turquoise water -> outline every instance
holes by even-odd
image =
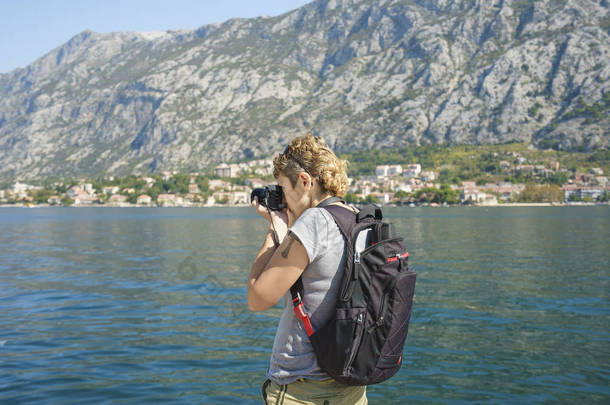
[[[251,209],[0,208],[0,403],[70,404],[75,403],[160,403],[259,404],[259,391],[270,354],[279,308],[255,315],[246,310],[244,283],[266,227]],[[416,403],[481,404],[531,403],[610,403],[610,207],[509,208],[390,208],[383,210],[404,236],[411,255],[410,264],[418,273],[414,311],[401,371],[391,381],[367,388],[370,404]]]

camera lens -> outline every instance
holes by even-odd
[[[256,188],[252,190],[251,195],[251,201],[253,201],[254,197],[258,197],[258,203],[266,207],[267,205],[268,189],[266,188]]]
[[[262,188],[257,188],[251,191],[251,201],[253,201],[254,197],[258,197],[259,204],[268,208],[275,211],[279,211],[287,207],[283,202],[283,193],[282,188],[278,185],[272,185]]]

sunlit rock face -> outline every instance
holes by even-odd
[[[321,0],[274,18],[238,19],[197,29],[151,33],[97,33],[86,30],[27,67],[0,76],[0,178],[141,173],[165,170],[196,170],[213,163],[260,156],[280,150],[290,138],[308,131],[323,136],[338,152],[369,148],[390,148],[413,144],[499,143],[521,141],[564,149],[607,147],[609,142],[609,7],[607,1],[579,0]]]

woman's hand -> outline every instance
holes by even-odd
[[[271,218],[269,212],[269,210],[258,202],[258,196],[255,196],[251,203],[252,206],[256,209],[257,213],[267,220],[269,222],[271,222]]]
[[[256,195],[251,204],[262,217],[266,219],[269,223],[270,230],[276,232],[278,238],[278,242],[281,243],[286,235],[290,226],[294,223],[294,218],[288,209],[284,209],[281,211],[275,211],[269,210],[258,202],[258,197]]]

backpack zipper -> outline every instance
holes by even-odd
[[[367,247],[359,253],[359,257],[362,255],[375,248],[382,244],[385,244],[391,242],[399,241],[403,241],[403,237],[395,237],[397,238],[388,239],[380,241],[372,245]]]
[[[341,290],[341,299],[345,302],[349,301],[352,295],[354,286],[354,282],[359,278],[359,274],[360,270],[359,266],[361,263],[361,256],[365,254],[371,250],[383,244],[398,241],[403,241],[403,237],[395,237],[397,238],[387,239],[379,242],[373,245],[369,246],[360,252],[356,250],[354,245],[354,256],[353,260],[354,262],[351,279],[349,283]],[[406,256],[403,254],[402,258],[408,256],[408,252],[406,252]],[[397,260],[398,258],[392,258],[391,259]],[[390,262],[389,258],[387,262]]]
[[[354,263],[352,267],[352,274],[350,275],[350,279],[348,283],[342,288],[340,294],[342,301],[346,302],[350,300],[353,292],[355,282],[358,278],[359,274],[360,258],[360,252],[355,251],[354,254]]]
[[[350,349],[350,353],[349,355],[343,371],[343,375],[347,376],[349,373],[349,369],[352,365],[358,351],[362,335],[362,331],[364,324],[364,313],[359,313],[356,318],[356,323],[355,336],[354,340]]]
[[[409,252],[406,252],[402,254],[397,254],[387,259],[387,263],[390,263],[402,259],[400,258],[405,258],[409,256]]]
[[[402,272],[398,274],[393,278],[392,282],[384,292],[383,298],[381,304],[379,312],[379,317],[375,323],[367,329],[367,333],[372,333],[375,329],[384,325],[385,321],[384,315],[384,311],[386,303],[389,299],[389,294],[395,287],[399,279],[411,273],[407,271],[408,272]]]
[[[395,284],[395,280],[392,284],[391,288],[390,288],[385,292],[384,293],[379,312],[379,317],[376,322],[367,329],[367,333],[371,333],[377,328],[383,326],[385,319],[383,313],[387,301],[389,296],[389,290],[393,289],[393,288]]]

